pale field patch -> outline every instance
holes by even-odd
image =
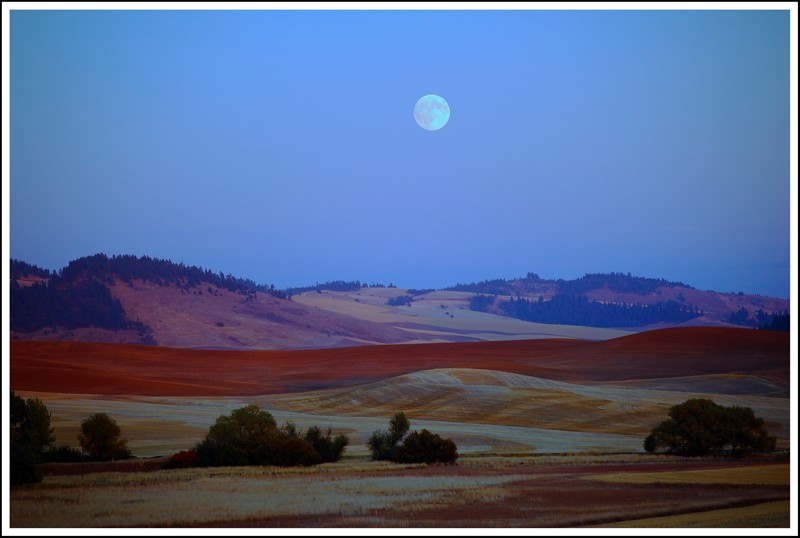
[[[468,305],[472,293],[458,292],[434,292],[417,296],[410,306],[391,307],[384,304],[388,298],[405,295],[408,290],[391,288],[364,288],[356,292],[307,292],[291,297],[294,302],[353,317],[363,320],[388,324],[415,334],[449,336],[489,341],[563,337],[593,340],[604,340],[628,335],[637,331],[563,325],[540,324],[469,310]]]
[[[358,386],[266,397],[264,401],[272,408],[287,411],[343,416],[391,416],[399,409],[418,419],[435,420],[448,416],[448,422],[513,426],[595,434],[638,436],[642,438],[657,424],[666,418],[669,407],[692,397],[707,397],[722,405],[747,405],[770,424],[776,435],[789,439],[789,399],[759,395],[737,395],[687,392],[675,390],[655,390],[607,385],[579,385],[512,373],[475,369],[442,368],[422,371]],[[640,442],[628,449],[641,450]]]
[[[728,467],[722,470],[716,469],[692,470],[642,473],[630,472],[586,476],[585,479],[611,482],[640,484],[644,483],[717,484],[738,484],[789,485],[790,479],[790,469],[789,464],[775,464],[773,465],[737,467]]]

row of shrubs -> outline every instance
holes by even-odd
[[[330,427],[325,431],[315,425],[302,432],[290,421],[279,427],[273,415],[253,404],[233,410],[229,415],[219,417],[202,440],[194,448],[171,455],[165,466],[169,468],[182,468],[202,466],[240,466],[249,465],[306,466],[339,461],[350,441],[345,434],[334,435]],[[43,402],[37,398],[24,399],[11,392],[11,484],[39,482],[42,477],[37,464],[52,462],[70,463],[129,459],[132,455],[117,423],[105,413],[96,413],[82,422],[78,440],[82,450],[67,446],[54,446],[53,429],[50,425],[50,414]],[[390,423],[390,432],[375,431],[368,442],[373,458],[400,462],[451,463],[458,457],[455,443],[425,430],[408,434],[409,422],[403,413],[397,413]]]
[[[324,434],[318,426],[312,426],[304,434],[290,421],[280,428],[271,414],[252,404],[235,410],[229,416],[220,416],[204,438],[194,449],[198,466],[276,465],[280,466],[313,465],[325,462],[334,462],[340,460],[349,441],[346,435],[340,433],[333,438],[330,427]]]
[[[325,433],[317,426],[311,426],[304,434],[290,421],[279,429],[273,415],[253,405],[234,410],[229,416],[220,416],[202,441],[192,450],[178,452],[170,457],[167,463],[168,468],[182,468],[200,466],[233,466],[250,465],[303,466],[339,461],[349,443],[348,437],[343,434],[333,436],[330,427]],[[389,432],[381,430],[374,432],[367,443],[373,460],[387,460],[405,463],[454,463],[458,456],[455,443],[425,429],[408,433],[410,424],[404,413],[397,413],[390,422]]]
[[[280,466],[306,466],[339,461],[350,441],[347,436],[313,426],[302,432],[290,421],[279,428],[273,416],[255,405],[248,405],[218,418],[206,435],[193,449],[176,453],[169,458],[166,467],[271,465]],[[39,398],[22,399],[11,391],[11,484],[42,481],[37,465],[44,462],[108,461],[131,458],[131,453],[117,423],[104,413],[96,413],[82,422],[78,439],[82,450],[64,446],[55,447],[49,412]],[[763,419],[755,417],[752,409],[738,406],[723,407],[707,399],[692,399],[670,408],[669,419],[658,425],[644,441],[645,451],[689,456],[728,453],[739,456],[752,452],[774,450],[776,439],[767,434]],[[457,444],[425,429],[411,432],[409,419],[401,411],[391,419],[388,430],[374,431],[367,443],[373,460],[386,460],[401,463],[453,463],[458,459]]]

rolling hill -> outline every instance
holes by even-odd
[[[343,347],[326,349],[246,351],[184,349],[123,344],[11,341],[10,387],[20,395],[42,397],[53,412],[57,438],[74,444],[81,419],[100,408],[118,418],[139,455],[164,455],[193,445],[220,414],[251,402],[271,411],[280,423],[290,420],[305,428],[313,424],[329,425],[351,435],[353,454],[366,454],[365,440],[397,411],[404,410],[416,425],[454,437],[461,451],[494,453],[586,451],[641,451],[642,437],[665,416],[670,406],[692,397],[709,397],[720,404],[749,406],[763,417],[783,448],[789,440],[789,337],[786,333],[710,327],[690,327],[649,331],[602,341],[557,339]]]
[[[331,282],[303,288],[283,290],[233,276],[153,258],[96,255],[76,260],[56,273],[14,259],[11,265],[11,339],[19,340],[71,341],[143,344],[206,349],[307,349],[379,344],[492,341],[547,338],[610,339],[641,331],[673,326],[735,326],[733,322],[750,326],[773,319],[770,314],[788,311],[788,300],[765,297],[696,290],[682,283],[619,274],[589,275],[572,281],[544,280],[532,274],[525,278],[454,286],[444,290],[416,290],[348,282]]]
[[[599,383],[718,374],[756,376],[785,389],[789,384],[789,337],[785,333],[742,329],[692,327],[656,330],[603,341],[550,339],[406,345],[362,346],[306,350],[235,351],[202,350],[119,344],[11,341],[11,387],[16,390],[86,394],[127,394],[176,396],[261,395],[334,388],[383,380],[389,377],[438,368],[466,368],[494,370],[570,383]]]

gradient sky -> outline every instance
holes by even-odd
[[[342,278],[420,288],[537,273],[544,278],[577,278],[586,273],[615,271],[682,281],[698,288],[790,297],[790,36],[788,11],[250,11],[11,11],[10,48],[10,256],[53,270],[93,253],[150,255],[287,288]],[[432,92],[448,100],[452,116],[443,130],[428,132],[417,126],[412,113],[416,100]]]

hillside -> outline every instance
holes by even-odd
[[[67,342],[11,342],[11,388],[15,390],[85,394],[127,394],[177,396],[262,395],[342,387],[382,380],[389,377],[438,368],[488,369],[570,383],[603,383],[720,374],[758,377],[787,390],[789,385],[789,337],[786,333],[740,329],[694,327],[656,330],[603,341],[551,339],[429,344],[343,347],[333,349],[253,351],[192,350],[151,346]]]
[[[210,349],[304,349],[376,344],[486,341],[548,338],[609,339],[640,331],[673,326],[762,326],[773,320],[772,314],[788,311],[789,301],[767,297],[700,291],[682,283],[620,274],[590,275],[571,281],[541,279],[533,274],[517,280],[498,280],[457,286],[444,290],[417,290],[341,281],[285,290],[197,267],[146,257],[96,255],[75,260],[56,273],[16,260],[11,261],[11,339],[128,343]]]

